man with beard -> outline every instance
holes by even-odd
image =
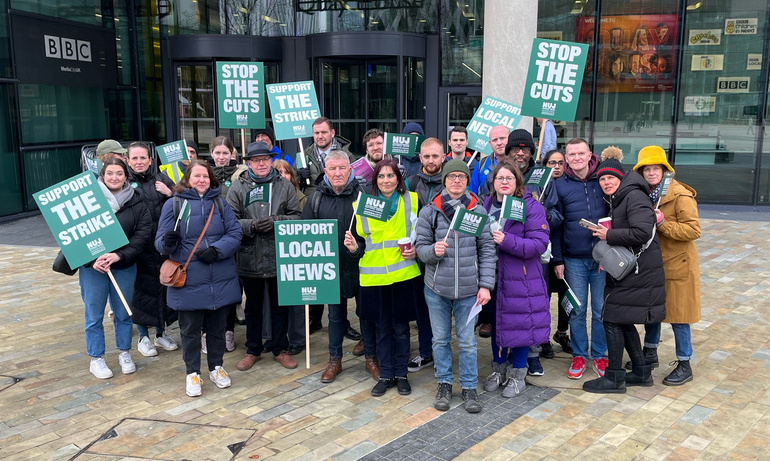
[[[384,132],[377,128],[372,128],[365,133],[363,137],[362,143],[365,147],[366,153],[364,158],[360,159],[351,165],[354,174],[361,184],[363,189],[367,193],[371,191],[371,176],[374,169],[378,162],[383,159],[384,145]]]
[[[349,152],[350,141],[344,138],[337,136],[332,124],[331,120],[325,117],[320,117],[314,121],[312,126],[314,142],[305,150],[307,165],[302,165],[300,160],[296,163],[298,179],[305,195],[310,196],[314,192],[319,181],[319,176],[322,176],[325,168],[325,158],[328,153],[333,150],[342,150],[348,155],[351,162],[355,161],[355,157]]]

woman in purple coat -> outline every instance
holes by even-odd
[[[529,346],[547,343],[550,332],[550,316],[549,301],[540,256],[546,249],[549,239],[549,231],[544,208],[525,188],[523,178],[518,168],[503,161],[493,171],[494,194],[490,194],[484,202],[490,216],[500,222],[489,225],[498,250],[498,262],[496,294],[491,305],[492,330],[491,343],[493,355],[493,372],[485,382],[485,390],[492,391],[503,385],[502,397],[511,398],[524,392]],[[503,197],[510,196],[526,201],[526,210],[524,222],[508,219],[500,219]],[[510,363],[506,362],[510,354]]]

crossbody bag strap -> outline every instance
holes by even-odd
[[[212,206],[206,222],[201,232],[184,265],[184,270],[186,270],[192,258],[204,235],[211,220],[215,206],[212,202]]]
[[[638,258],[651,244],[656,234],[656,227],[657,226],[653,225],[652,234],[651,238],[641,247],[639,252],[634,255]]]

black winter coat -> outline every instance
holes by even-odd
[[[137,259],[137,274],[132,305],[132,321],[138,325],[159,327],[163,328],[176,320],[176,313],[166,306],[166,288],[159,283],[160,267],[167,257],[160,254],[150,243]],[[158,172],[154,173],[137,173],[129,168],[129,181],[146,205],[151,215],[152,224],[151,240],[155,239],[158,223],[163,204],[169,198],[155,190],[155,182],[160,181],[170,188],[174,188],[174,183],[164,174]]]
[[[129,267],[136,263],[140,255],[145,251],[147,246],[151,245],[152,237],[152,225],[150,212],[137,192],[115,214],[130,243],[114,251],[121,259],[110,267],[114,269],[124,269]]]
[[[633,272],[622,280],[618,281],[607,275],[604,293],[603,321],[621,324],[657,323],[662,321],[665,316],[665,278],[658,236],[656,234],[650,245],[638,258],[638,273]],[[610,216],[612,220],[612,228],[607,233],[607,244],[628,247],[635,253],[651,238],[656,219],[647,191],[647,185],[642,176],[634,171],[628,171],[616,192],[611,196],[606,198],[610,205]]]
[[[359,261],[364,253],[364,245],[359,245],[356,253],[352,253],[343,245],[345,233],[349,228],[354,211],[353,204],[356,201],[361,188],[357,180],[351,176],[351,178],[343,190],[338,195],[325,179],[318,187],[316,191],[308,198],[301,215],[300,219],[336,219],[338,223],[338,240],[340,259],[340,296],[349,299],[355,297],[359,288]],[[314,208],[315,201],[319,199],[316,214]]]

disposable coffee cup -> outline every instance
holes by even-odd
[[[610,217],[606,217],[598,220],[597,222],[599,225],[604,227],[608,229],[612,229],[612,218]]]
[[[404,251],[408,251],[412,247],[412,243],[410,238],[408,237],[403,237],[398,240],[397,243],[399,247],[402,255]]]

